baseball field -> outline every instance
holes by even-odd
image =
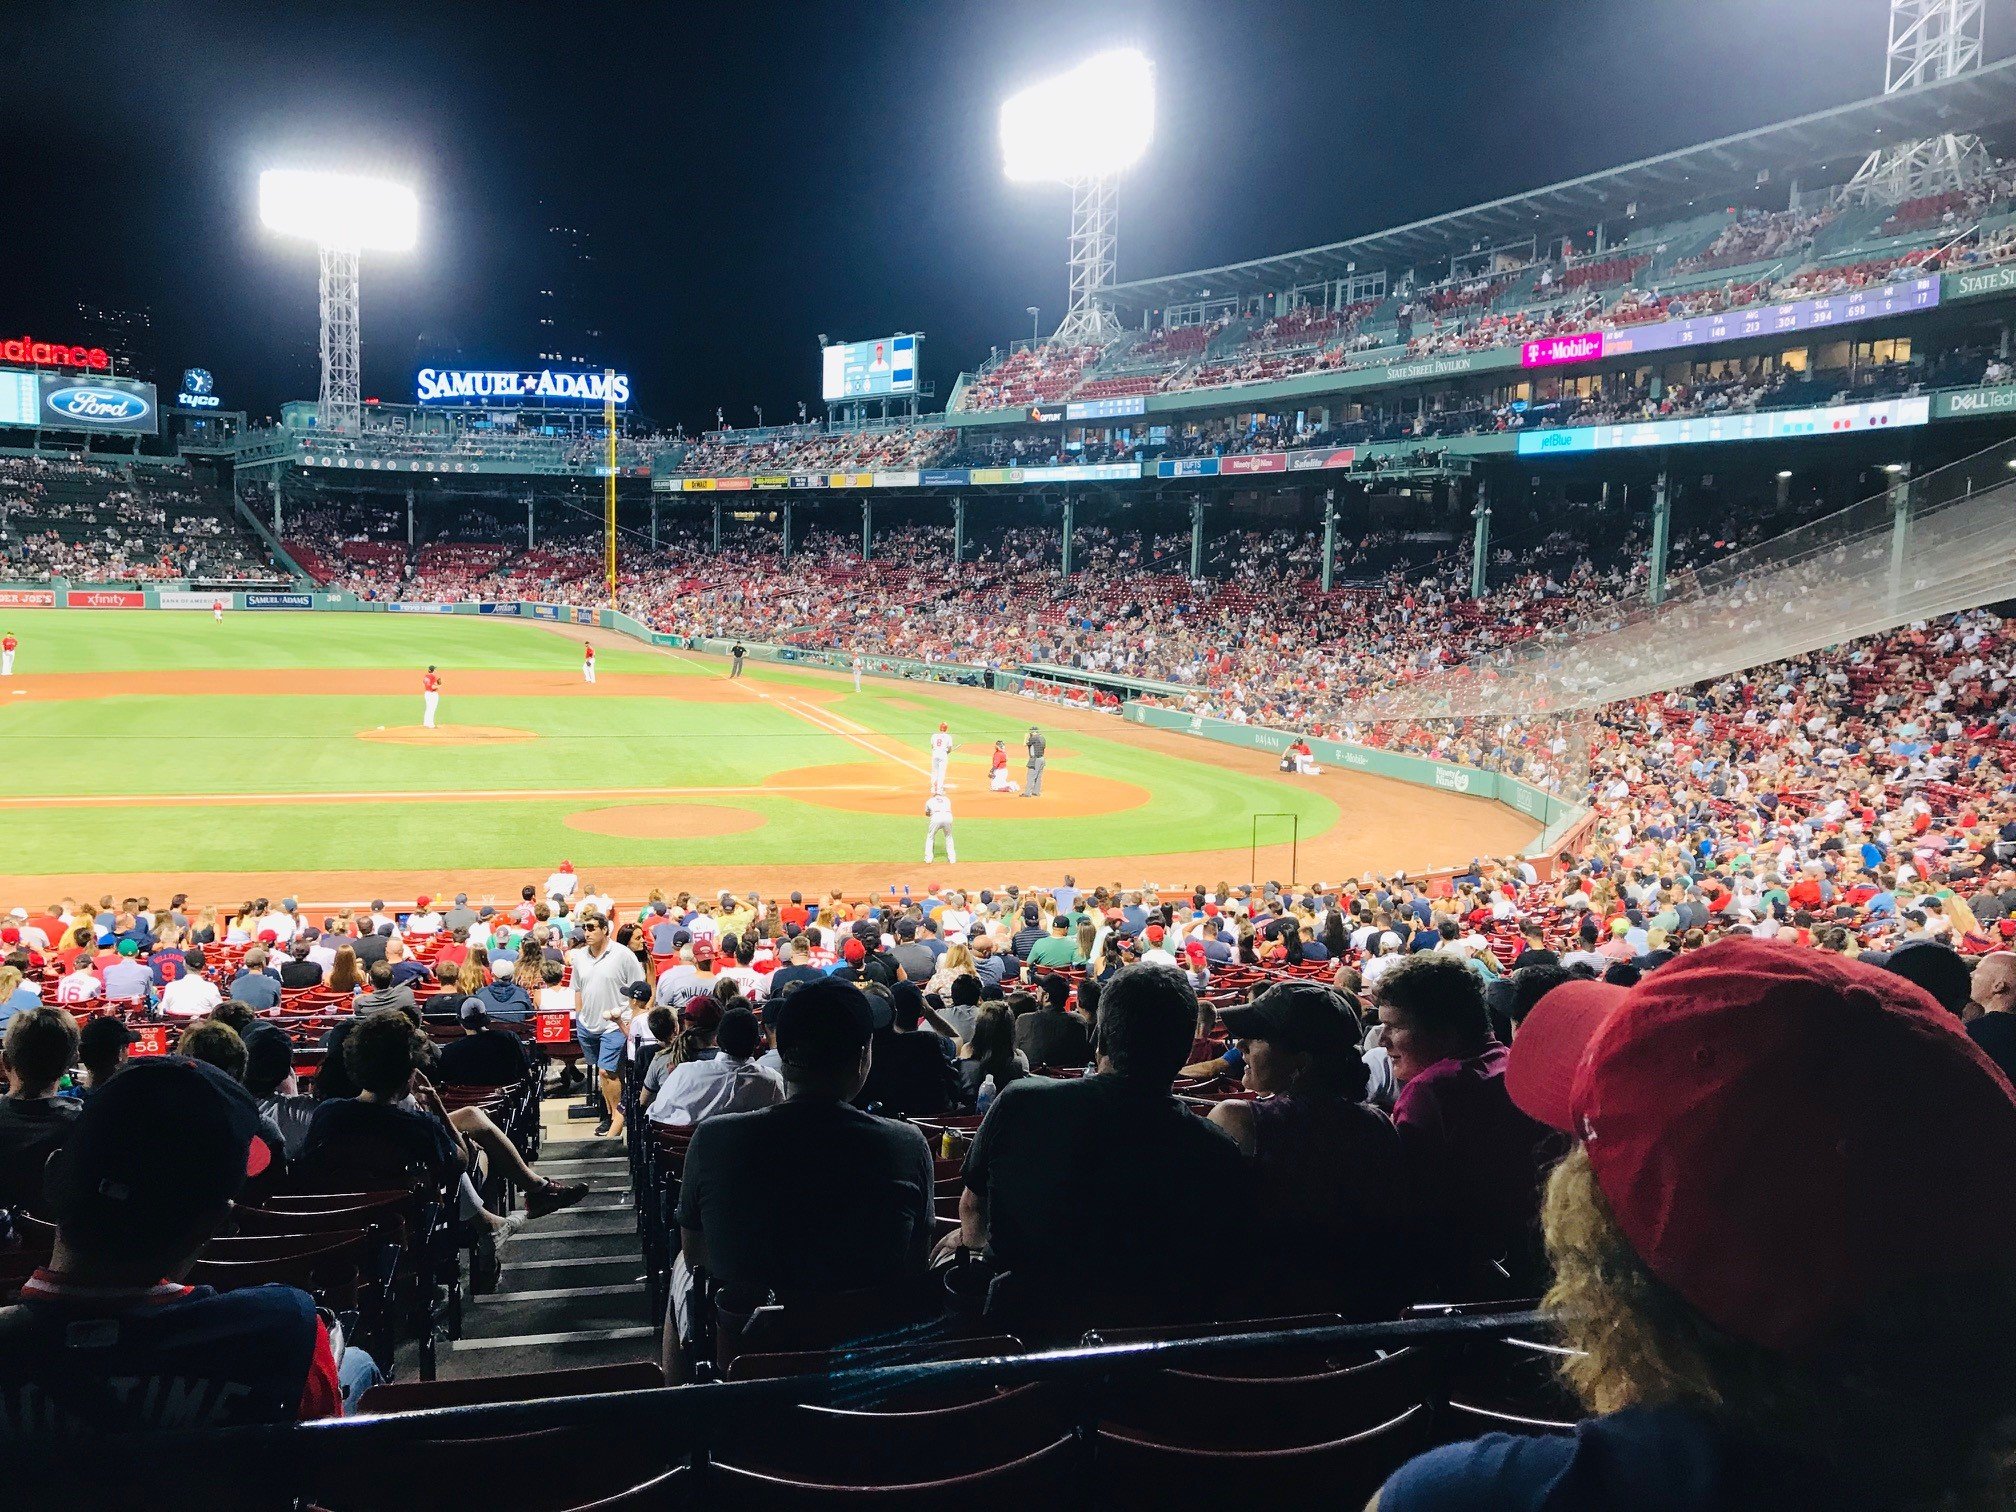
[[[1102,881],[1246,880],[1249,872],[1314,881],[1369,869],[1423,868],[1525,844],[1531,824],[1485,801],[1349,773],[1288,779],[1265,756],[1001,694],[868,678],[859,694],[845,675],[755,663],[731,681],[726,659],[649,649],[618,635],[501,619],[356,613],[208,612],[12,609],[3,618],[21,647],[0,695],[6,845],[0,880],[10,902],[66,892],[295,891],[318,902],[401,896],[454,884],[510,896],[566,858],[591,882],[622,892],[647,885],[875,888],[927,879],[989,884],[1076,869]],[[949,774],[960,863],[922,867],[930,737],[942,719],[957,742]],[[1051,746],[1042,798],[990,793],[986,759],[1000,738],[1018,782],[1029,724],[1042,724]],[[431,663],[443,679],[437,729],[422,729],[421,681]],[[582,636],[598,645],[596,684],[582,678]]]

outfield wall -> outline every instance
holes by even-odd
[[[216,593],[118,584],[97,586],[60,584],[0,585],[0,607],[207,610],[221,600],[227,609],[255,611],[363,612],[497,617],[607,629],[657,647],[727,655],[737,641],[711,637],[691,637],[658,632],[624,612],[527,601],[434,603],[365,600],[348,593],[235,590]],[[1590,810],[1514,778],[1476,768],[1317,737],[1308,742],[1318,763],[1491,800],[1539,822],[1544,830],[1523,853],[1538,862],[1548,861],[1588,824]],[[1122,718],[1142,726],[1182,732],[1228,745],[1279,754],[1296,737],[1291,733],[1129,701],[1122,706]],[[863,674],[909,681],[924,681],[1018,693],[1030,678],[1022,671],[863,653]],[[852,671],[850,654],[742,640],[746,655],[765,662]]]

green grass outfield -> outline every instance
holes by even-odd
[[[17,678],[50,673],[120,674],[142,688],[150,671],[271,675],[268,695],[143,693],[75,699],[0,698],[0,748],[8,797],[103,795],[159,797],[160,802],[114,807],[16,807],[6,814],[6,874],[545,868],[564,855],[580,866],[915,862],[923,842],[921,775],[916,817],[852,812],[770,791],[655,799],[585,796],[610,788],[741,788],[791,768],[872,762],[869,750],[767,701],[679,701],[679,684],[721,677],[721,663],[626,649],[602,650],[598,670],[663,678],[675,697],[458,695],[457,671],[575,672],[579,643],[526,622],[448,616],[234,611],[218,626],[207,612],[0,610],[0,630],[20,637]],[[1115,778],[1147,789],[1148,804],[1097,818],[1045,818],[1039,804],[1012,819],[959,818],[961,862],[1031,861],[1244,848],[1255,811],[1294,811],[1305,841],[1337,822],[1337,807],[1318,793],[1138,748],[1117,721],[1110,736],[1062,733],[1049,769]],[[1005,738],[1017,763],[1031,709],[1003,698],[997,711],[936,699],[927,685],[874,681],[816,706],[914,750],[921,764],[938,720],[949,720],[961,743]],[[431,661],[445,674],[442,723],[510,727],[538,735],[527,743],[423,747],[360,741],[359,731],[420,722],[419,673]],[[633,838],[584,832],[562,822],[588,808],[643,803],[700,804],[691,838]],[[393,802],[202,804],[200,794],[439,794]],[[383,669],[384,692],[302,696],[321,670]],[[751,663],[745,681],[779,695],[835,681]],[[707,833],[708,803],[761,813],[763,827],[723,837]],[[561,793],[554,798],[482,797],[500,791]]]

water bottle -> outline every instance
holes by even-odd
[[[995,1077],[989,1073],[983,1080],[978,1090],[976,1101],[976,1113],[984,1115],[993,1101],[997,1091]]]

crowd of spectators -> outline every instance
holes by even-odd
[[[228,506],[209,497],[184,473],[169,474],[40,456],[0,459],[0,574],[19,580],[62,578],[78,582],[161,582],[190,579],[270,583],[287,579],[273,567],[268,551]]]

